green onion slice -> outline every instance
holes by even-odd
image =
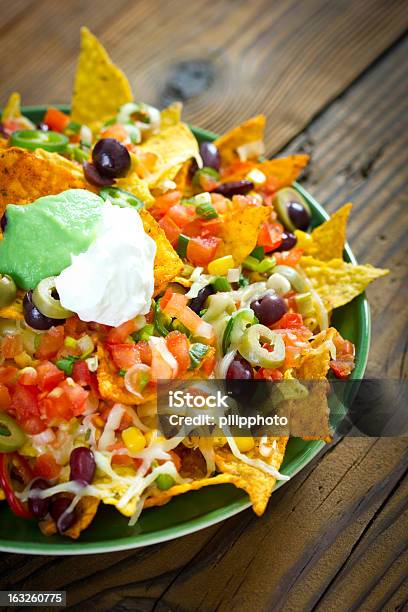
[[[52,131],[32,130],[19,130],[12,133],[10,137],[10,145],[24,148],[29,150],[33,150],[40,148],[50,152],[60,152],[65,151],[69,141],[67,136],[61,133]]]

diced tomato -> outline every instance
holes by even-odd
[[[182,195],[181,191],[170,191],[165,194],[158,197],[155,201],[152,207],[150,207],[149,212],[157,219],[164,215],[169,209],[180,202]]]
[[[288,251],[278,252],[274,252],[274,257],[277,265],[285,265],[295,267],[298,263],[303,253],[304,249],[299,247],[295,247]]]
[[[189,237],[196,237],[201,235],[203,230],[204,224],[205,222],[203,218],[201,218],[197,217],[197,218],[193,220],[186,224],[183,228],[183,234]]]
[[[280,380],[284,377],[281,371],[277,369],[267,368],[260,368],[256,374],[255,375],[255,379],[268,380]]]
[[[275,222],[273,223],[269,222],[265,222],[262,226],[258,236],[258,240],[257,242],[258,246],[263,246],[266,253],[276,250],[281,244],[282,240],[283,226],[279,223]]]
[[[215,254],[222,239],[215,237],[201,238],[197,237],[190,240],[187,246],[187,259],[196,266],[205,266],[215,258]]]
[[[134,365],[141,362],[140,354],[138,349],[135,344],[115,344],[111,345],[108,345],[114,363],[118,369],[129,369]]]
[[[8,389],[4,384],[0,383],[0,410],[5,410],[10,407],[11,403],[11,398],[10,393]]]
[[[64,113],[56,108],[49,108],[46,113],[44,117],[43,122],[52,130],[58,132],[63,132],[67,127],[70,121],[69,116]]]
[[[130,137],[123,125],[117,123],[107,127],[101,134],[101,138],[112,138],[122,142],[126,141]]]
[[[159,222],[160,227],[162,228],[165,233],[167,238],[172,245],[175,246],[178,240],[179,234],[180,236],[181,231],[180,227],[166,214]]]
[[[170,288],[167,288],[165,292],[160,300],[160,308],[163,310],[166,306],[172,297],[175,292]],[[183,299],[184,305],[187,305],[188,301],[188,297]],[[179,300],[180,302],[180,297]]]
[[[189,352],[189,342],[186,335],[178,331],[172,331],[167,335],[166,339],[166,343],[167,347],[172,354],[176,358],[179,368],[179,372],[185,372],[189,367],[191,362]]]
[[[354,369],[355,347],[350,341],[343,339],[341,335],[337,334],[333,339],[333,342],[336,348],[336,359],[331,361],[330,362],[330,367],[336,377],[342,379],[347,378]]]
[[[2,383],[9,386],[14,385],[17,379],[18,370],[16,367],[12,366],[0,366],[0,383]]]
[[[26,386],[33,386],[37,385],[38,376],[37,372],[34,368],[30,367],[29,367],[22,369],[19,375],[18,380],[19,384]]]
[[[136,344],[136,348],[138,349],[140,356],[141,361],[142,363],[147,365],[151,365],[152,357],[152,353],[151,348],[148,342],[143,340],[141,340]]]
[[[23,351],[23,347],[22,336],[19,334],[5,335],[1,340],[1,345],[0,352],[4,359],[13,359]]]
[[[59,369],[56,365],[49,361],[42,361],[37,367],[37,376],[38,374],[37,384],[40,390],[43,391],[49,392],[61,382],[64,380],[65,376],[63,371]]]
[[[169,360],[163,356],[160,346],[153,346],[152,351],[152,361],[150,373],[152,382],[156,382],[158,380],[167,380],[174,379],[178,372],[178,367],[173,367]]]
[[[73,380],[77,383],[82,386],[91,386],[91,373],[86,362],[82,360],[77,360],[73,365],[72,376]]]
[[[133,319],[126,322],[117,327],[110,329],[107,338],[107,343],[112,344],[118,343],[119,344],[123,343],[127,340],[129,336],[137,330],[137,325]]]
[[[229,200],[222,195],[214,192],[212,192],[211,195],[211,201],[217,212],[220,214],[227,212],[229,205]]]
[[[71,379],[65,379],[61,384],[60,382],[59,388],[63,389],[63,393],[68,397],[74,417],[82,414],[85,407],[85,403],[88,397],[89,392],[84,390],[81,386],[77,384]]]
[[[196,217],[195,208],[191,206],[185,206],[181,204],[174,204],[168,211],[166,215],[171,218],[178,227],[182,228]]]
[[[46,360],[55,357],[60,348],[64,345],[64,326],[57,326],[52,328],[40,336],[40,342],[39,346],[36,351],[36,356],[37,358]]]
[[[216,361],[215,353],[215,349],[210,349],[207,354],[204,358],[201,365],[200,369],[203,374],[207,376],[210,376],[214,369]]]
[[[18,423],[29,433],[38,433],[46,427],[41,424],[38,398],[39,390],[34,386],[24,386],[19,383],[17,383],[11,393],[11,403],[10,408],[15,412]]]
[[[41,400],[40,405],[40,409],[43,417],[47,419],[49,423],[57,423],[61,420],[69,420],[73,416],[77,416],[83,413],[89,393],[76,383],[70,378],[63,381],[49,393],[47,397]]]
[[[214,342],[214,331],[211,325],[203,320],[190,308],[186,305],[188,300],[186,296],[182,294],[172,293],[171,297],[162,309],[167,314],[171,317],[175,317],[190,331],[196,336],[204,338],[211,344]]]
[[[286,329],[298,328],[303,327],[303,319],[301,313],[285,313],[281,319],[274,325],[274,328],[279,329]]]
[[[348,377],[354,368],[354,362],[339,360],[330,360],[330,367],[336,377],[340,379],[344,379]]]
[[[58,477],[61,470],[61,466],[57,462],[54,456],[50,453],[44,453],[36,458],[33,468],[34,475],[48,480],[52,480]]]
[[[87,328],[87,324],[79,319],[78,315],[74,315],[66,320],[65,325],[65,329],[66,335],[74,337],[78,337],[81,333],[85,332]]]
[[[205,238],[213,236],[219,236],[222,226],[222,220],[219,218],[215,218],[207,221],[202,221],[202,226],[201,235]]]

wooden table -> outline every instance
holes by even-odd
[[[261,110],[268,116],[267,152],[308,151],[313,157],[304,185],[331,212],[350,199],[354,204],[348,238],[359,260],[390,268],[391,274],[368,290],[373,315],[373,340],[367,372],[369,376],[403,377],[405,369],[407,283],[403,281],[406,269],[407,195],[405,188],[408,163],[407,105],[408,95],[408,40],[403,38],[408,12],[405,0],[241,0],[93,1],[1,0],[1,103],[12,89],[20,90],[25,104],[69,101],[80,25],[86,24],[98,35],[131,80],[136,96],[160,106],[177,97],[185,102],[185,119],[220,133]],[[3,589],[67,589],[70,606],[102,610],[325,610],[406,610],[408,596],[407,571],[407,444],[405,439],[352,439],[338,440],[273,496],[266,513],[258,519],[248,510],[223,523],[175,541],[139,550],[81,558],[55,558],[3,554],[0,560],[0,582]]]

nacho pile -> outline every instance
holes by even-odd
[[[325,381],[334,376],[345,380],[354,369],[355,346],[330,324],[333,310],[347,304],[388,271],[342,260],[351,205],[346,204],[312,232],[310,207],[293,185],[308,162],[306,154],[264,160],[264,115],[250,118],[214,142],[199,143],[183,119],[181,102],[160,110],[133,98],[130,83],[89,29],[82,27],[80,53],[75,77],[70,116],[53,107],[48,108],[42,120],[49,130],[39,130],[21,111],[19,93],[12,93],[2,115],[4,137],[0,144],[0,420],[0,495],[21,518],[36,518],[44,535],[63,534],[76,540],[89,527],[101,504],[112,505],[134,525],[145,509],[166,504],[175,496],[226,483],[246,491],[257,515],[263,514],[277,481],[287,479],[282,469],[288,437],[249,431],[237,436],[228,426],[213,427],[203,436],[192,427],[164,435],[158,419],[157,387],[164,381],[182,381],[191,386],[217,380],[281,381],[300,392],[299,397],[287,396],[293,435],[304,437],[306,419],[316,425],[307,438],[331,440]],[[37,255],[26,265],[10,266],[25,259],[20,252],[23,241]],[[63,267],[57,247],[67,249],[71,265]],[[301,382],[323,381],[313,396]],[[41,272],[51,259],[53,278]],[[35,265],[37,282],[25,282]],[[40,496],[42,504],[30,503]],[[63,192],[63,206],[57,203]]]

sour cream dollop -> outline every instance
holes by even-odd
[[[154,260],[156,252],[156,245],[153,239],[145,233],[141,219],[137,211],[130,208],[122,208],[106,202],[102,212],[100,224],[97,229],[97,237],[85,252],[71,257],[72,261],[71,265],[64,269],[56,279],[56,287],[61,303],[64,307],[77,313],[81,320],[95,322],[112,326],[117,326],[139,315],[145,314],[149,311],[154,288]]]

